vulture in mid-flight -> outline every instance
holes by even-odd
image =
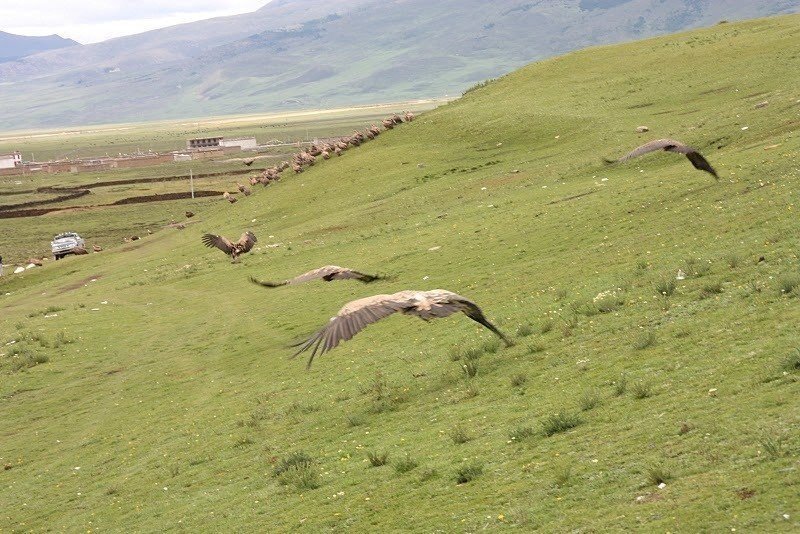
[[[254,163],[255,159],[254,158],[251,158],[243,160],[243,163],[244,165],[249,167]]]
[[[701,154],[695,149],[678,141],[670,139],[659,139],[647,143],[638,147],[629,153],[616,160],[605,159],[605,163],[612,163],[623,162],[642,155],[660,150],[682,154],[686,156],[695,168],[709,173],[719,180],[717,172]]]
[[[232,262],[237,262],[239,255],[250,251],[258,240],[251,231],[246,231],[241,236],[237,242],[233,242],[222,236],[211,234],[204,234],[202,237],[202,243],[208,247],[216,247],[232,257]]]
[[[354,279],[364,283],[369,283],[383,278],[378,275],[370,275],[346,268],[333,265],[328,265],[305,273],[294,278],[278,282],[260,281],[251,276],[250,280],[254,283],[264,287],[278,287],[286,285],[292,285],[320,279],[327,282],[335,280],[343,280]]]
[[[470,318],[489,329],[504,341],[507,347],[514,345],[508,338],[486,319],[482,311],[475,303],[464,297],[446,290],[437,289],[429,291],[406,290],[391,294],[382,294],[351,301],[341,308],[337,315],[331,318],[326,326],[307,340],[293,346],[300,348],[292,358],[314,346],[306,368],[310,367],[318,351],[321,355],[336,347],[339,343],[350,339],[369,324],[376,322],[396,312],[409,315],[414,315],[426,321],[435,318],[446,317],[461,311]]]

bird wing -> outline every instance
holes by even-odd
[[[226,238],[222,236],[211,234],[204,234],[201,239],[204,245],[208,247],[215,247],[221,250],[227,254],[229,254],[233,251],[234,247],[233,243]]]
[[[241,248],[242,252],[249,252],[253,247],[257,241],[257,239],[251,231],[247,231],[241,235],[239,239],[236,244]]]
[[[686,156],[690,161],[695,168],[699,170],[702,170],[711,174],[717,179],[719,179],[718,175],[716,171],[710,164],[700,153],[695,150],[690,151],[685,153]]]
[[[403,297],[402,292],[390,295],[378,295],[353,301],[345,305],[335,317],[331,318],[327,325],[307,340],[295,346],[301,347],[292,357],[296,356],[314,346],[307,365],[309,368],[318,351],[321,355],[336,347],[339,343],[350,339],[367,326],[409,306],[409,301]]]
[[[340,279],[345,280],[350,279],[354,279],[364,283],[369,283],[382,278],[381,276],[377,275],[372,275],[353,270],[346,268],[342,268],[339,272],[335,273],[333,279]]]
[[[617,162],[623,162],[642,155],[660,150],[679,151],[681,147],[687,146],[678,141],[670,139],[659,139],[644,144],[634,149],[634,150],[618,159]]]

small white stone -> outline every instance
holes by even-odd
[[[717,388],[712,388],[708,390],[708,395],[712,397],[716,397],[717,395]]]
[[[740,129],[743,131],[747,130],[750,128],[747,126],[745,126]]]
[[[790,515],[788,514],[783,514],[782,517],[787,520],[791,519],[790,518]]]
[[[664,482],[660,483],[657,487],[660,489],[664,489],[666,486],[667,485]]]

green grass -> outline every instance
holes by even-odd
[[[243,531],[255,525],[266,531],[479,531],[491,517],[530,517],[540,531],[712,531],[731,528],[749,532],[795,530],[796,481],[800,387],[796,371],[764,383],[764,369],[776,373],[784,357],[800,345],[798,300],[779,293],[779,280],[798,272],[797,222],[800,144],[794,121],[800,76],[800,17],[724,25],[694,33],[586,51],[532,65],[332,160],[236,203],[204,207],[203,223],[93,255],[68,258],[0,281],[0,462],[14,466],[1,475],[0,530]],[[538,329],[512,347],[484,345],[493,335],[461,314],[426,322],[398,315],[382,320],[315,361],[309,372],[287,346],[319,329],[347,302],[373,293],[448,288],[476,301],[491,321],[513,338],[517,325],[531,323]],[[618,155],[650,138],[670,136],[697,146],[721,172],[717,183],[674,154],[655,154],[617,166],[604,166],[600,157]],[[247,277],[279,278],[331,263],[394,277],[368,286],[346,281],[259,290]],[[205,230],[236,236],[249,227],[260,237],[258,247],[236,264],[198,242]],[[601,387],[603,402],[579,415],[582,423],[546,438],[540,425],[551,413],[578,414],[581,392]],[[659,275],[682,269],[687,258],[701,258],[709,272],[680,281],[667,310],[653,290]],[[141,219],[136,206],[118,214],[83,212],[63,221],[84,224],[95,232]],[[24,347],[50,360],[16,372],[7,367],[9,342],[29,333],[47,340],[48,348],[25,336]],[[453,347],[479,347],[478,396],[464,396],[467,378],[448,352]],[[624,286],[624,305],[609,313],[575,315],[569,305]],[[402,477],[394,469],[368,468],[367,451],[389,452],[390,463],[410,454],[422,464]],[[649,483],[648,469],[662,464],[675,474],[657,500],[635,503]],[[28,220],[27,237],[52,231],[50,217]],[[636,351],[631,342],[639,331],[657,332],[657,343]],[[724,279],[724,291],[704,300],[696,297],[706,284]],[[638,401],[630,391],[640,379],[658,393]],[[774,441],[785,436],[774,456],[761,448],[765,427]],[[537,433],[511,445],[509,433],[524,424]],[[311,460],[274,471],[299,450]],[[472,439],[456,444],[450,434],[459,424]],[[742,501],[734,490],[757,488],[757,497]],[[733,270],[724,259],[733,252],[744,258]],[[51,306],[66,308],[50,319],[38,313]],[[563,486],[558,483],[563,465],[573,465]],[[634,133],[640,123],[650,126],[652,137]],[[74,341],[55,347],[57,331]],[[545,350],[530,355],[528,345],[541,342]],[[677,430],[688,420],[695,430],[681,435]],[[642,257],[650,267],[634,273]],[[629,383],[615,395],[622,375]],[[514,388],[512,376],[528,378]]]

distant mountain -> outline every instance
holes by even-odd
[[[55,50],[0,64],[0,107],[6,111],[0,116],[0,128],[115,122],[347,105],[457,94],[478,81],[503,74],[529,62],[586,46],[630,40],[733,20],[800,11],[800,0],[556,0],[275,0],[253,13],[190,23],[90,45]]]
[[[29,36],[17,35],[0,31],[0,63],[19,59],[36,53],[78,45],[79,43],[71,39],[66,39],[57,35],[43,36]]]

